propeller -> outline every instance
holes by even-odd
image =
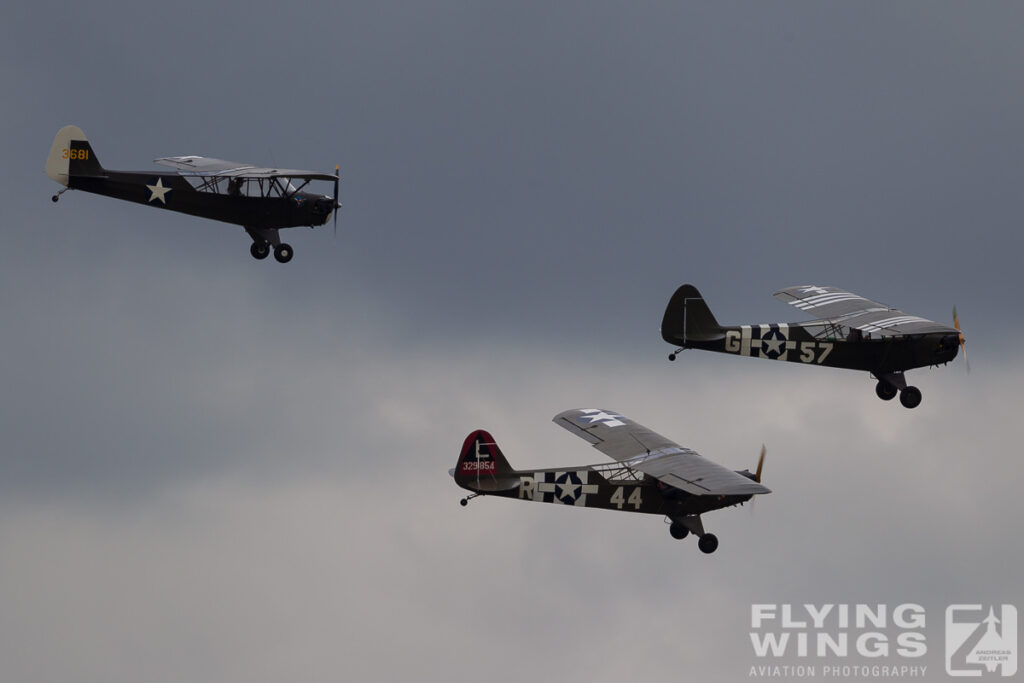
[[[970,373],[970,368],[965,345],[965,337],[962,332],[957,313],[956,307],[954,304],[953,311],[953,322],[954,326],[958,332],[959,342],[963,355],[965,363],[966,371]]]
[[[763,466],[766,454],[766,448],[763,443],[762,446],[753,479],[758,483],[761,483]],[[750,500],[750,514],[753,515],[754,506],[756,502],[756,496]]]
[[[337,209],[341,206],[338,200],[339,180],[339,165],[336,165],[335,169],[334,190],[333,197],[335,205],[334,207],[333,230],[334,237],[336,240],[337,230]]]

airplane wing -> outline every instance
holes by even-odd
[[[628,467],[648,474],[669,485],[695,495],[741,495],[770,493],[769,489],[747,477],[710,461],[691,449],[685,448],[624,416],[600,409],[571,409],[553,417],[555,423],[589,442],[598,450]]]
[[[194,175],[257,178],[269,178],[276,177],[297,178],[313,180],[335,180],[335,175],[317,172],[291,169],[279,169],[260,167],[247,164],[200,156],[159,157],[153,161],[158,164],[178,169],[182,175]]]
[[[820,286],[810,285],[786,288],[775,293],[774,297],[799,309],[816,315],[821,321],[836,324],[842,324],[869,334],[894,337],[935,332],[957,333],[955,329],[919,316],[909,315],[901,311],[831,286]]]

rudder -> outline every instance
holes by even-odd
[[[452,473],[456,483],[465,488],[476,490],[502,490],[513,487],[519,483],[516,471],[511,467],[492,436],[486,430],[476,430],[467,436],[462,447],[456,466]]]
[[[60,128],[55,137],[45,167],[46,174],[53,180],[67,187],[71,176],[96,176],[103,175],[104,171],[82,130],[76,126],[71,125]]]
[[[685,284],[676,289],[666,309],[661,326],[662,337],[667,342],[685,346],[688,342],[701,341],[712,341],[724,338],[724,331],[715,318],[698,290],[693,285]]]

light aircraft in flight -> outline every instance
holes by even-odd
[[[490,495],[529,501],[662,515],[670,521],[669,531],[674,538],[681,539],[692,533],[699,538],[698,548],[705,553],[713,553],[718,547],[718,537],[705,531],[701,518],[702,513],[744,503],[754,495],[770,493],[760,482],[765,453],[763,446],[755,472],[730,470],[703,457],[693,450],[683,447],[624,416],[602,409],[572,409],[553,417],[555,423],[582,438],[615,462],[584,467],[566,467],[536,470],[516,470],[511,467],[492,436],[485,430],[476,430],[466,437],[455,468],[449,472],[459,486],[473,492],[460,501],[463,506],[478,496]]]
[[[912,409],[921,403],[921,390],[906,384],[904,372],[911,369],[949,363],[963,347],[966,362],[965,339],[961,331],[955,307],[953,311],[954,328],[921,318],[830,286],[795,286],[776,292],[774,297],[819,318],[809,322],[720,326],[694,285],[685,284],[677,289],[666,308],[661,327],[662,339],[678,347],[668,357],[673,361],[682,349],[693,348],[797,363],[868,371],[877,379],[876,394],[884,400],[891,400],[899,392],[901,404]]]
[[[276,260],[284,264],[291,260],[294,253],[290,245],[281,241],[279,235],[280,228],[324,225],[333,212],[337,220],[339,174],[336,166],[334,175],[309,171],[257,167],[246,164],[196,156],[156,158],[155,163],[177,169],[175,173],[113,171],[101,166],[93,149],[81,129],[75,126],[66,126],[57,132],[45,166],[46,175],[65,187],[51,198],[55,203],[67,189],[75,189],[242,226],[252,239],[251,254],[256,259],[266,259],[272,246]],[[309,192],[306,187],[311,181],[331,181],[334,188],[333,196]]]

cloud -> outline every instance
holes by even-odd
[[[950,599],[983,594],[1009,600],[1021,552],[1005,538],[1022,511],[1012,488],[1021,466],[1000,447],[1022,436],[1007,415],[1014,391],[1008,382],[946,371],[920,374],[926,402],[913,412],[875,398],[868,378],[835,370],[813,371],[742,361],[711,369],[688,354],[672,365],[591,354],[584,363],[574,354],[538,349],[419,349],[430,362],[410,373],[384,353],[361,354],[361,364],[327,348],[300,355],[290,372],[304,371],[303,401],[283,400],[275,407],[274,437],[250,440],[220,468],[190,467],[139,499],[117,486],[104,501],[72,496],[7,499],[0,524],[5,547],[0,597],[12,613],[3,641],[12,676],[113,678],[151,670],[158,679],[213,672],[225,680],[268,680],[289,675],[395,679],[434,674],[467,679],[484,671],[497,680],[517,679],[537,661],[556,676],[605,676],[637,666],[645,675],[665,676],[684,663],[695,675],[730,678],[753,663],[745,632],[751,602],[917,601],[938,612]],[[732,468],[752,467],[763,440],[769,447],[764,481],[775,491],[755,506],[709,513],[704,522],[723,542],[715,556],[703,556],[692,541],[674,542],[659,518],[483,498],[460,508],[461,492],[447,475],[466,432],[488,427],[514,466],[525,468],[601,462],[600,454],[547,421],[562,408],[592,404],[618,410]],[[40,634],[67,645],[61,658],[44,658],[29,645]],[[625,650],[638,661],[592,658],[595,647]],[[209,386],[231,386],[238,377],[210,376]],[[186,445],[199,450],[206,436],[198,430]],[[522,654],[506,662],[509,646]],[[204,410],[226,410],[211,400]],[[954,421],[974,428],[948,429]]]
[[[752,663],[746,633],[751,602],[921,601],[933,627],[947,601],[1006,601],[1017,592],[1020,549],[1007,539],[1022,510],[1017,496],[1019,285],[1019,9],[833,7],[484,3],[324,5],[288,12],[256,2],[244,6],[25,6],[6,21],[0,75],[11,105],[0,113],[8,135],[0,185],[5,232],[0,271],[4,324],[0,408],[0,654],[9,678],[55,680],[358,678],[679,678],[734,680]],[[602,457],[547,420],[573,405],[615,409],[731,468],[751,467],[767,443],[766,483],[775,491],[756,505],[707,516],[722,545],[710,558],[670,538],[658,518],[481,499],[464,509],[447,473],[466,432],[487,427],[520,468],[588,464]],[[797,283],[835,284],[938,321],[957,303],[974,363],[970,377],[957,367],[911,373],[925,400],[914,412],[876,399],[867,376],[687,353],[670,365],[657,326],[672,290],[695,282],[723,323],[787,319],[770,292]],[[248,239],[239,228],[71,192],[54,205],[42,167],[53,133],[68,122],[83,126],[108,167],[147,168],[156,156],[193,153],[301,168],[342,168],[342,208],[337,239],[321,230],[287,232],[297,256],[287,267],[248,258]],[[941,667],[937,643],[927,661]]]

